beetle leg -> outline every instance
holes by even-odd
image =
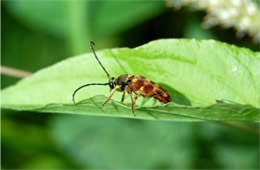
[[[133,99],[132,92],[130,88],[127,88],[127,92],[129,93],[131,99],[132,105],[132,111],[134,115],[135,116],[136,116],[134,106],[135,108],[135,103],[138,97],[139,96],[135,96],[135,99]]]
[[[125,95],[125,91],[124,89],[123,94],[121,100],[122,103],[124,100]]]
[[[136,101],[137,100],[139,96],[137,94],[134,99],[134,104],[135,106]]]
[[[134,115],[135,117],[136,115],[135,114],[134,105],[135,107],[135,102],[132,96],[132,93],[129,93],[131,99],[132,105],[132,111]]]
[[[107,99],[102,105],[103,107],[110,99],[111,101],[112,96],[114,95],[117,90],[118,92],[118,89],[115,89]]]

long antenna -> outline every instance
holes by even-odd
[[[72,100],[75,106],[75,95],[77,92],[78,91],[83,88],[87,86],[94,85],[105,85],[103,86],[110,84],[108,83],[93,83],[89,84],[86,84],[81,86],[74,91],[72,96]]]
[[[97,56],[95,52],[94,47],[95,43],[92,41],[91,40],[90,45],[95,57],[100,65],[107,75],[107,76],[110,81],[110,76],[108,72],[107,72],[105,68],[100,61]]]

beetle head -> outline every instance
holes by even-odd
[[[114,89],[117,84],[116,85],[116,80],[113,76],[109,81],[108,84],[111,90]]]

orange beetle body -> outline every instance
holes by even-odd
[[[129,84],[128,86],[136,95],[144,97],[152,97],[157,100],[165,104],[171,101],[171,99],[167,91],[159,86],[159,85],[140,75],[136,74],[133,79]]]
[[[111,80],[109,80],[109,85],[111,89],[117,88],[115,90],[108,98],[103,104],[103,106],[108,102],[116,91],[123,92],[122,98],[121,101],[122,103],[124,100],[125,92],[126,92],[130,95],[132,103],[132,112],[135,113],[134,109],[135,103],[138,97],[141,96],[145,98],[146,97],[152,97],[157,100],[165,104],[171,101],[171,98],[167,91],[159,86],[159,85],[142,76],[138,74],[133,75],[131,74],[123,74],[116,78],[111,78]],[[133,92],[135,94],[135,98],[131,97]]]

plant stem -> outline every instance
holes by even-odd
[[[24,78],[29,76],[33,73],[30,72],[18,69],[5,66],[2,65],[0,66],[1,74],[13,77],[20,78]]]

